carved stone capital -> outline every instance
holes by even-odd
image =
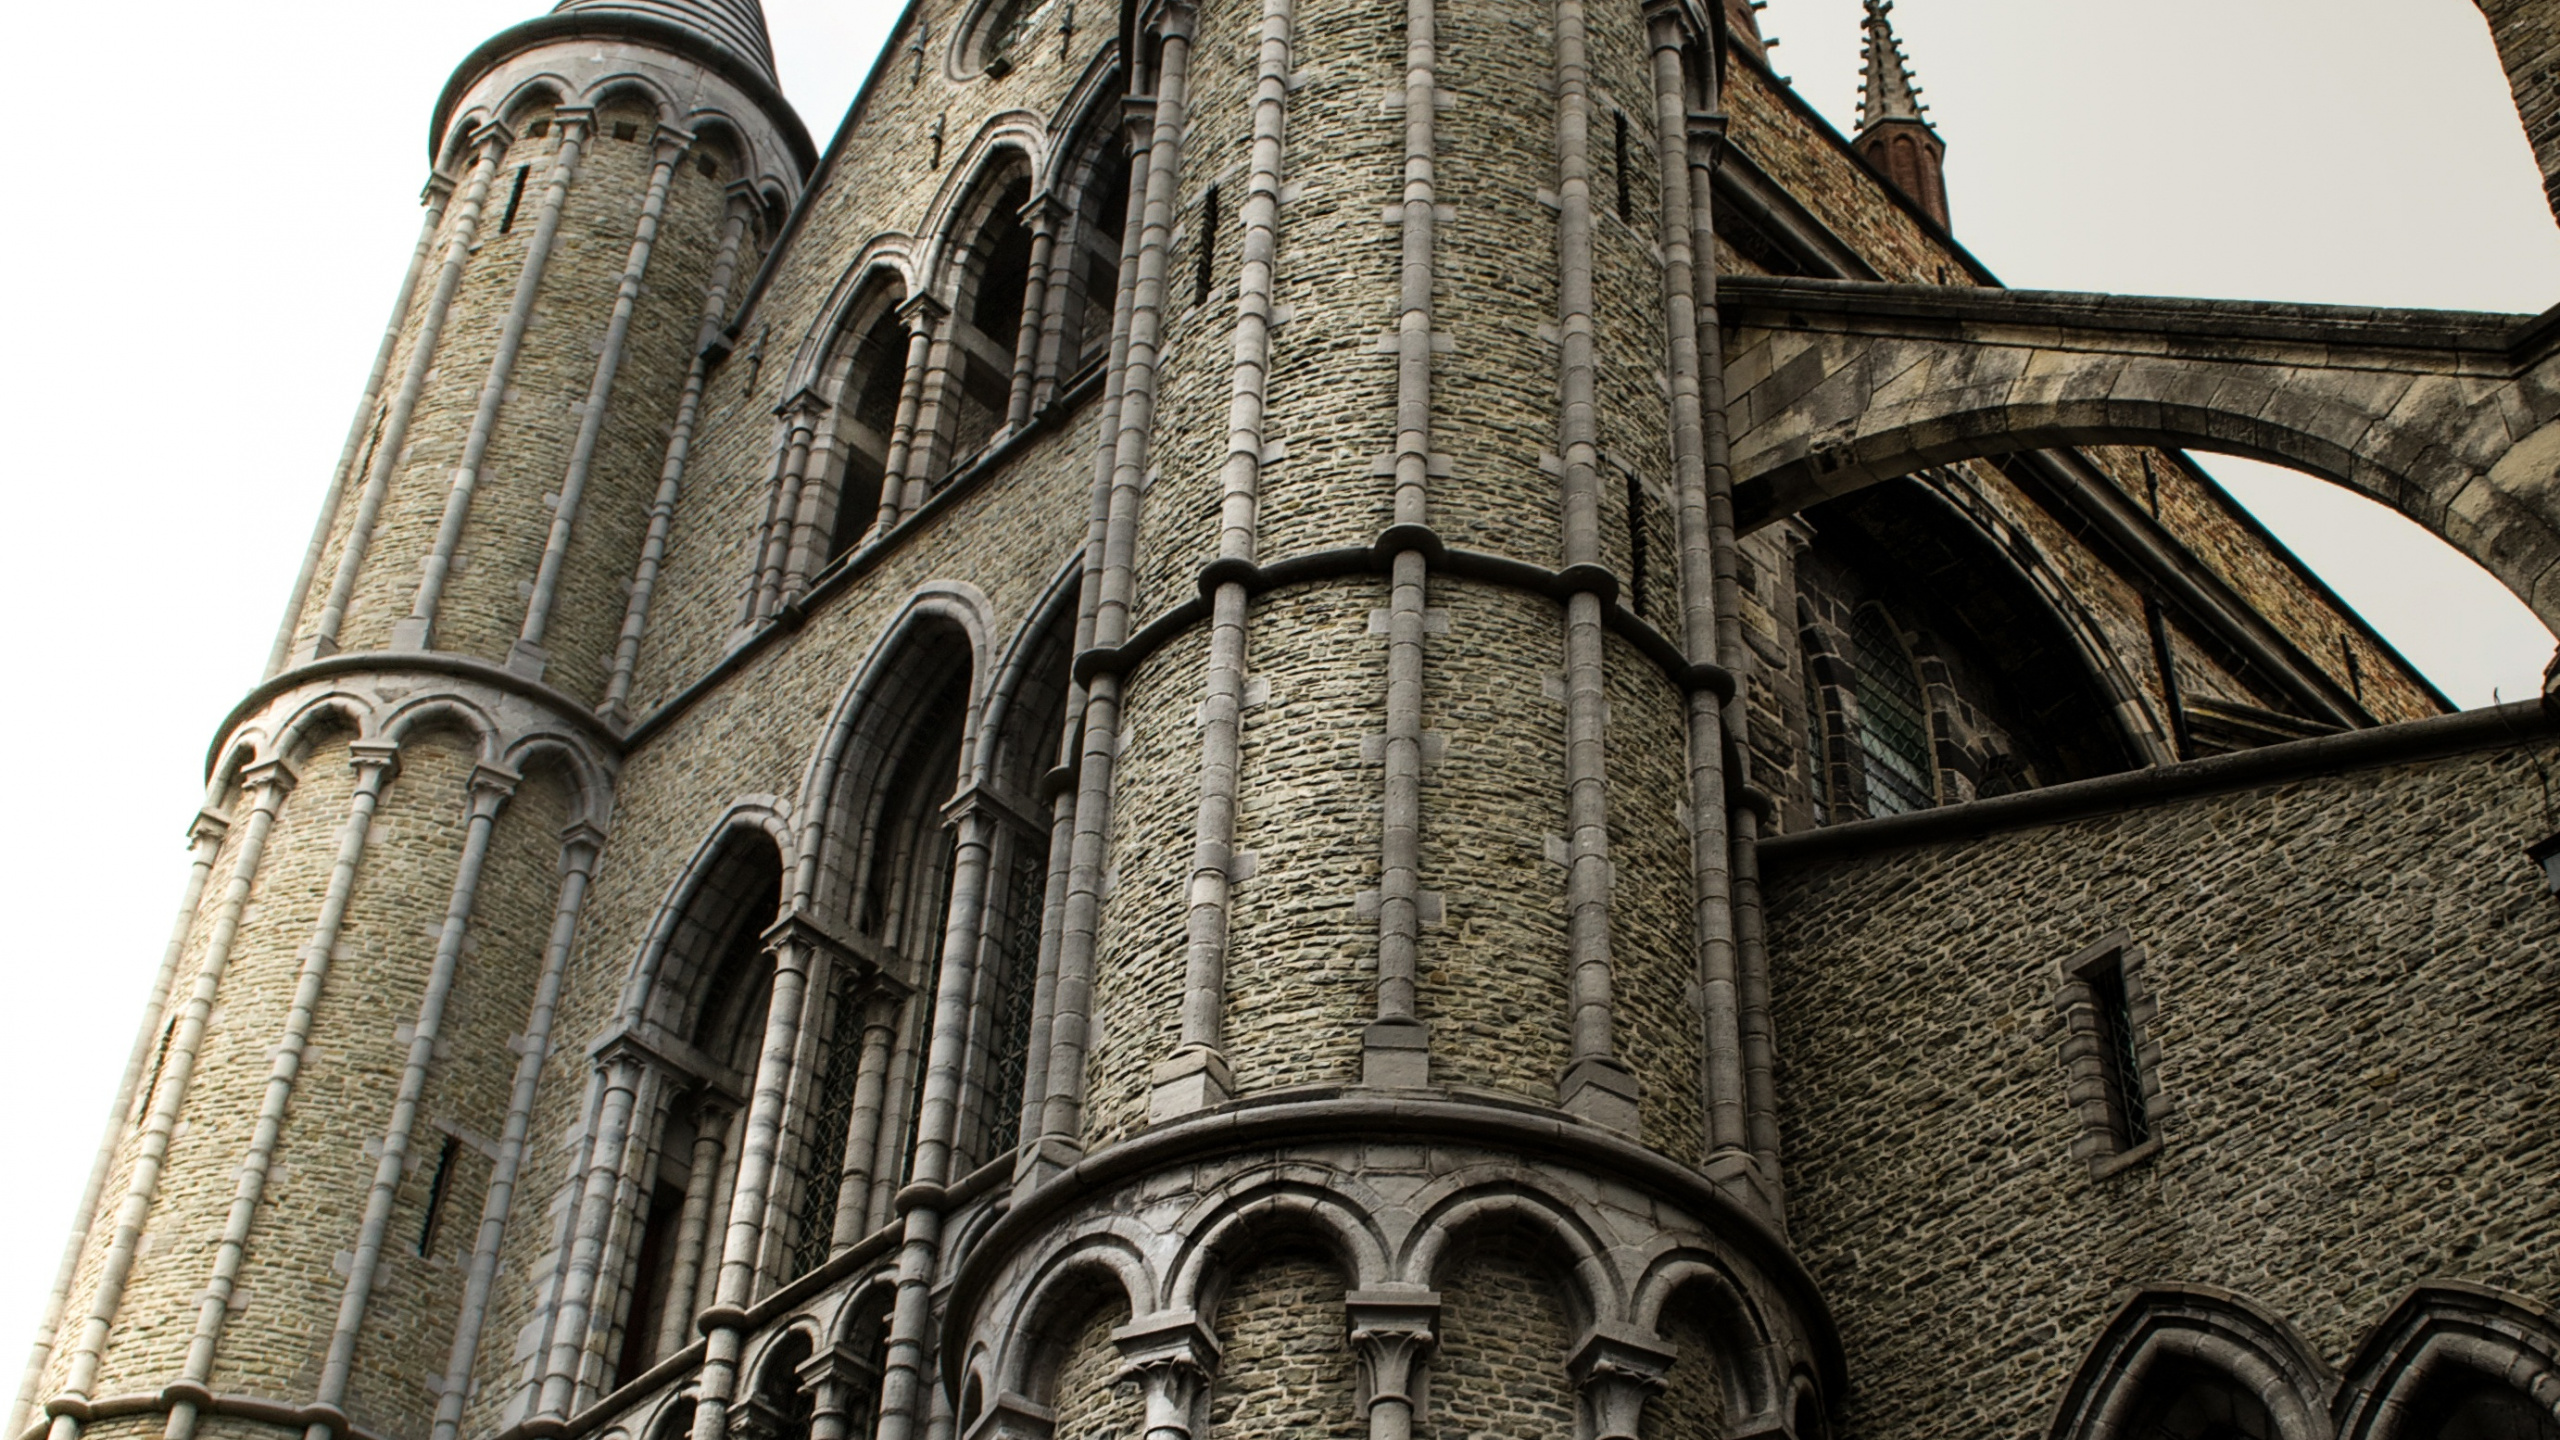
[[[1055,1411],[1008,1390],[996,1396],[983,1413],[965,1432],[963,1440],[1050,1440],[1055,1431]]]
[[[1645,1401],[1662,1391],[1675,1354],[1654,1335],[1625,1325],[1604,1322],[1589,1332],[1570,1358],[1569,1369],[1576,1381],[1593,1440],[1638,1440]]]
[[[229,816],[207,807],[199,811],[189,827],[189,840],[195,844],[210,844],[218,846],[227,835],[232,822]]]
[[[1440,1307],[1440,1295],[1427,1289],[1401,1286],[1350,1292],[1346,1297],[1351,1346],[1362,1373],[1362,1390],[1372,1405],[1382,1401],[1397,1401],[1411,1407],[1413,1384],[1418,1366],[1436,1345],[1436,1322]]]
[[[468,792],[475,807],[484,802],[502,802],[513,795],[523,778],[517,771],[505,767],[482,763],[475,766],[467,782]]]
[[[241,774],[241,783],[244,790],[270,790],[279,799],[290,792],[298,782],[298,772],[288,762],[279,759],[262,762],[245,767]]]
[[[928,293],[919,293],[902,302],[896,309],[896,315],[910,332],[929,332],[939,325],[950,313],[949,307],[940,300]]]
[[[813,428],[815,418],[827,410],[826,400],[812,387],[803,386],[784,399],[773,411],[776,416],[791,422],[795,430]]]
[[[1221,1353],[1217,1340],[1191,1311],[1170,1311],[1136,1320],[1113,1331],[1113,1339],[1124,1357],[1119,1379],[1138,1384],[1145,1399],[1147,1440],[1194,1435],[1195,1417]]]
[[[377,740],[359,740],[349,744],[350,764],[361,775],[368,770],[381,771],[383,783],[387,783],[397,771],[399,746],[396,742]]]

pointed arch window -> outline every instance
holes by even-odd
[[[1027,178],[1017,178],[997,189],[987,205],[962,267],[951,326],[950,376],[951,398],[948,441],[937,452],[944,458],[938,469],[947,474],[978,454],[1007,422],[1034,237],[1021,214],[1031,195]]]
[[[1871,818],[1931,808],[1937,803],[1937,785],[1926,702],[1915,665],[1893,622],[1878,605],[1868,604],[1853,612],[1850,628],[1851,663],[1856,672],[1858,706],[1856,740],[1864,768],[1866,811]]]
[[[883,301],[881,313],[866,326],[850,350],[833,414],[838,466],[835,509],[825,556],[830,562],[853,548],[867,534],[877,517],[904,375],[909,334],[894,305]]]

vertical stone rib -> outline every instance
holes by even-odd
[[[1006,428],[1015,431],[1028,424],[1032,413],[1034,388],[1039,374],[1042,328],[1047,307],[1053,255],[1058,225],[1057,202],[1045,195],[1030,200],[1023,217],[1033,231],[1024,296],[1015,344],[1014,365],[1008,399]]]
[[[1078,778],[1089,689],[1071,673],[1057,764],[1042,781],[1050,796],[1052,821],[1032,1013],[1025,1063],[1026,1083],[1018,1129],[1021,1145],[1016,1176],[1017,1189],[1027,1188],[1041,1175],[1041,1140],[1049,1090],[1052,1034],[1069,990],[1062,964],[1064,927],[1073,861]],[[1078,576],[1078,607],[1071,652],[1080,655],[1091,648],[1100,600],[1100,576],[1111,502],[1111,479],[1134,291],[1137,241],[1142,228],[1150,136],[1130,134],[1130,182],[1122,225],[1123,247],[1116,287],[1088,510],[1088,524]],[[1089,973],[1072,994],[1081,1018],[1089,993]]]
[[[1170,8],[1162,17],[1159,71],[1145,178],[1145,202],[1129,287],[1129,332],[1112,460],[1110,505],[1105,528],[1092,642],[1093,653],[1116,649],[1127,639],[1132,572],[1146,463],[1151,438],[1168,246],[1178,178],[1192,15],[1187,8]],[[1093,959],[1097,943],[1102,871],[1107,849],[1112,781],[1120,723],[1120,676],[1105,672],[1089,676],[1072,853],[1042,1130],[1043,1151],[1054,1141],[1072,1152],[1080,1131]]]
[[[188,1001],[171,1030],[167,1050],[109,1244],[66,1376],[63,1397],[83,1401],[90,1398],[110,1330],[117,1316],[174,1132],[189,1091],[195,1060],[255,882],[274,819],[297,777],[283,761],[269,761],[245,771],[241,782],[252,797],[252,807]],[[73,1414],[54,1414],[47,1440],[77,1440],[84,1426]]]
[[[947,921],[918,1112],[911,1187],[899,1196],[905,1223],[882,1376],[878,1440],[904,1440],[918,1428],[919,1403],[928,1387],[925,1365],[945,1201],[970,1035],[970,997],[975,989],[994,819],[974,789],[955,804],[957,826]]]
[[[1752,1156],[1751,1177],[1763,1215],[1783,1227],[1784,1207],[1774,1093],[1774,1045],[1757,861],[1758,828],[1767,802],[1750,786],[1747,687],[1752,655],[1742,635],[1722,331],[1717,308],[1712,168],[1725,129],[1715,69],[1701,66],[1702,112],[1689,117],[1690,190],[1693,221],[1701,409],[1706,479],[1705,500],[1717,652],[1731,688],[1722,707],[1725,742],[1739,769],[1725,778],[1731,834],[1731,906],[1735,941],[1736,999],[1743,1060],[1744,1130]]]
[[[555,113],[560,140],[508,313],[505,318],[429,555],[424,561],[410,616],[395,626],[394,648],[431,649],[440,598],[465,526],[498,418],[512,384],[514,368],[556,239],[568,190],[575,176],[585,130],[592,117],[563,110]]]
[[[850,1249],[864,1237],[874,1158],[884,1120],[887,1079],[894,1033],[895,1006],[873,993],[857,1001],[864,1017],[855,1081],[829,1248],[830,1259]]]
[[[934,333],[948,310],[929,295],[917,295],[901,305],[901,317],[909,336],[898,404],[893,416],[891,436],[884,457],[884,471],[873,536],[887,533],[906,511],[906,477],[915,460],[917,427],[922,408]]]
[[[465,1283],[463,1301],[432,1427],[431,1440],[455,1440],[467,1401],[507,1223],[528,1140],[531,1118],[578,920],[602,841],[601,833],[581,823],[565,833],[562,860],[563,877],[535,995],[523,1034],[510,1102]]]
[[[317,624],[313,646],[314,656],[333,654],[390,484],[404,457],[408,429],[436,355],[442,329],[476,241],[478,223],[501,155],[513,137],[503,123],[492,123],[475,137],[479,152],[465,186],[435,287],[420,323],[399,388],[387,412],[354,517]]]
[[[1363,1033],[1362,1083],[1407,1088],[1428,1083],[1428,1031],[1418,1017],[1421,736],[1429,545],[1428,477],[1433,438],[1432,401],[1433,266],[1436,243],[1436,10],[1434,0],[1408,0],[1398,309],[1396,347],[1398,371],[1394,417],[1392,527],[1382,542],[1391,548],[1386,709],[1384,726],[1376,1019]]]
[[[322,988],[327,979],[380,797],[396,766],[396,746],[382,742],[355,741],[350,760],[360,774],[320,910],[307,945],[283,1031],[276,1045],[250,1143],[240,1165],[236,1191],[220,1238],[179,1382],[168,1390],[172,1401],[164,1433],[168,1440],[189,1440],[202,1416],[215,1356],[299,1069]]]
[[[692,1332],[694,1316],[692,1298],[698,1288],[706,1252],[715,1184],[721,1163],[727,1114],[715,1106],[704,1104],[697,1108],[693,1143],[660,1326],[652,1353],[661,1360],[683,1347]]]
[[[1596,428],[1592,227],[1589,185],[1589,78],[1584,0],[1558,0],[1554,10],[1560,215],[1558,223],[1562,485],[1563,579],[1570,588],[1565,617],[1567,897],[1571,1062],[1560,1083],[1559,1098],[1567,1109],[1615,1129],[1633,1131],[1637,1118],[1637,1086],[1615,1055],[1606,767],[1603,608],[1614,597],[1615,579],[1601,563]]]
[[[1680,552],[1682,654],[1693,667],[1716,663],[1718,610],[1708,529],[1705,433],[1700,384],[1700,340],[1697,313],[1698,211],[1691,192],[1688,99],[1684,54],[1691,40],[1680,6],[1665,0],[1646,9],[1655,92],[1656,156],[1661,183],[1659,241],[1664,257],[1665,320],[1672,389],[1672,439]],[[1717,1171],[1716,1156],[1737,1151],[1744,1143],[1740,1042],[1732,914],[1722,716],[1714,694],[1692,683],[1686,698],[1692,890],[1692,936],[1702,997],[1702,1091],[1710,1172]]]
[[[509,665],[539,676],[544,658],[542,647],[585,489],[676,168],[693,137],[661,129],[653,169],[596,366],[521,630]]]
[[[708,360],[703,352],[717,333],[726,312],[728,289],[734,277],[752,203],[733,186],[719,245],[707,284],[701,327],[683,389],[619,637],[612,670],[599,713],[609,720],[623,722],[659,571],[663,563],[707,379]]]
[[[749,615],[750,623],[768,617],[782,601],[792,532],[795,526],[814,436],[816,417],[826,407],[813,391],[803,388],[782,403],[776,412],[788,427],[774,499],[763,534],[761,560]]]
[[[413,1027],[411,1040],[363,1214],[348,1276],[315,1395],[315,1405],[329,1412],[328,1420],[308,1424],[305,1440],[329,1440],[343,1428],[343,1408],[358,1339],[381,1262],[384,1237],[402,1177],[419,1104],[455,977],[496,819],[519,777],[484,765],[471,779],[466,830],[453,888]]]
[[[434,237],[456,187],[452,178],[439,171],[431,173],[424,195],[425,213],[409,265],[397,293],[391,315],[329,485],[292,590],[265,672],[270,679],[284,668],[332,529],[343,504],[344,493],[381,403],[381,391],[430,254]],[[9,1434],[18,1433],[14,1419]]]
[[[187,937],[192,932],[215,860],[231,822],[211,807],[213,796],[190,830],[190,865],[177,918],[160,967],[148,995],[145,1011],[110,1109],[106,1137],[94,1159],[54,1281],[5,1434],[22,1436],[42,1373],[52,1360],[57,1331],[83,1254],[94,1229],[97,1210],[116,1157],[133,1122],[147,1066],[154,1051]]]
[[[1225,1102],[1234,1088],[1223,1050],[1223,1014],[1239,779],[1241,712],[1249,666],[1247,575],[1256,562],[1259,486],[1263,461],[1280,196],[1285,160],[1286,101],[1293,34],[1294,0],[1264,0],[1252,130],[1248,192],[1242,211],[1236,322],[1232,340],[1227,452],[1221,475],[1220,529],[1202,720],[1202,753],[1189,892],[1185,970],[1178,1050],[1157,1073],[1150,1118],[1159,1121]]]
[[[634,1049],[619,1045],[603,1058],[603,1084],[596,1110],[596,1120],[573,1215],[573,1228],[532,1415],[538,1418],[565,1418],[573,1398],[578,1370],[598,1288],[598,1276],[618,1180],[619,1163],[627,1141],[645,1061]]]

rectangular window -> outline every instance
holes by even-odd
[[[1621,223],[1632,223],[1632,203],[1629,146],[1630,138],[1629,123],[1624,113],[1613,111],[1615,136],[1616,181],[1616,214]]]
[[[1215,250],[1218,240],[1221,219],[1219,186],[1213,184],[1205,191],[1196,260],[1195,304],[1204,304],[1209,300],[1214,282]]]
[[[2149,1029],[2157,1011],[2143,974],[2144,951],[2122,931],[2082,950],[2061,966],[2055,1002],[2062,1018],[2061,1055],[2068,1095],[2080,1123],[2073,1154],[2089,1163],[2093,1177],[2104,1178],[2151,1155],[2159,1148],[2159,1121],[2166,1112],[2158,1073],[2159,1051]]]

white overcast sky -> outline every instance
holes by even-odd
[[[21,765],[17,820],[0,840],[0,1017],[16,1027],[0,1050],[10,1182],[0,1193],[0,1375],[12,1389],[176,902],[209,731],[256,678],[413,237],[429,110],[452,64],[544,0],[257,0],[124,0],[111,6],[28,5],[9,22],[13,110],[32,124],[0,213],[0,296],[12,340],[0,356],[0,456],[10,511],[0,531],[0,628],[14,681],[0,724]],[[1945,137],[1955,230],[2009,285],[2531,312],[2560,299],[2560,247],[2482,22],[2468,0],[1904,0],[1895,14]],[[2532,694],[2553,641],[2495,582],[2406,524],[2315,480],[2217,459],[2212,468],[2464,706]],[[882,0],[767,0],[785,86],[823,145],[895,15]],[[1764,14],[1779,66],[1837,124],[1854,122],[1859,0],[1776,0]]]

